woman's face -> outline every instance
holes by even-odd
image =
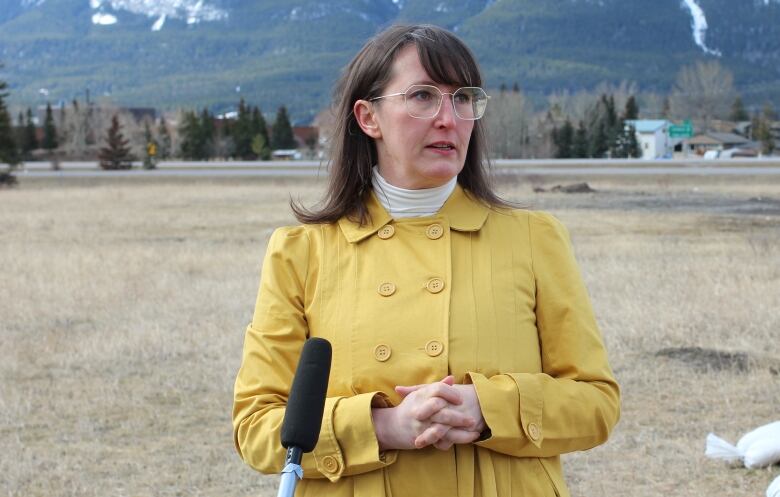
[[[355,115],[363,131],[375,141],[377,150],[379,171],[383,178],[395,186],[408,189],[419,189],[441,186],[457,175],[463,168],[474,124],[472,120],[462,120],[455,115],[451,95],[444,95],[438,114],[434,118],[425,119],[413,118],[407,113],[404,96],[395,96],[371,102],[357,101],[354,107]],[[392,67],[392,78],[383,91],[384,95],[404,92],[412,84],[425,84],[435,86],[443,93],[453,93],[458,86],[436,84],[427,73],[420,62],[416,46],[410,44],[398,52]]]

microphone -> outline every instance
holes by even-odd
[[[321,338],[310,338],[304,344],[290,391],[281,432],[281,444],[287,449],[284,468],[282,472],[278,497],[293,497],[298,479],[303,479],[303,470],[300,465],[303,453],[311,452],[316,445],[321,426],[331,364],[332,352],[330,342]]]

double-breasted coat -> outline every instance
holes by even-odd
[[[367,203],[372,222],[362,226],[345,218],[336,223],[276,229],[268,244],[254,316],[246,331],[242,363],[235,384],[233,422],[236,448],[246,463],[265,473],[279,473],[285,458],[279,435],[291,382],[304,341],[313,336],[327,338],[333,346],[333,361],[321,430],[316,449],[303,457],[304,478],[296,491],[299,496],[359,496],[364,497],[430,495],[455,496],[569,496],[558,459],[561,453],[587,449],[605,441],[619,417],[619,393],[565,227],[549,214],[525,210],[491,209],[472,198],[458,185],[440,211],[431,217],[392,219],[372,194]],[[474,384],[489,432],[479,441],[442,451],[435,448],[380,452],[371,419],[371,408],[396,405],[401,401],[392,387],[438,381],[451,373],[457,382]]]

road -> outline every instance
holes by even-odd
[[[523,175],[588,176],[621,175],[632,176],[655,175],[707,175],[744,176],[748,175],[769,176],[780,176],[780,158],[766,159],[704,160],[700,159],[680,160],[599,160],[595,159],[577,160],[494,160],[494,170],[499,173]],[[140,164],[135,164],[133,170],[105,171],[98,168],[96,162],[63,162],[59,171],[53,171],[49,162],[29,162],[15,174],[20,178],[88,178],[111,177],[242,177],[265,176],[326,176],[327,172],[324,164],[317,161],[283,161],[267,162],[241,161],[219,162],[192,162],[171,161],[162,163],[154,170],[140,169]]]

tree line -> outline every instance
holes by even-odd
[[[602,94],[598,101],[589,110],[586,116],[586,120],[579,120],[576,130],[568,116],[560,128],[554,127],[552,131],[552,140],[555,147],[554,157],[559,158],[601,158],[605,157],[620,158],[638,158],[642,156],[636,136],[636,129],[629,121],[639,119],[639,108],[633,95],[627,99],[623,113],[619,117],[616,110],[614,95]]]
[[[242,98],[234,118],[219,118],[205,108],[200,111],[184,110],[179,112],[177,125],[172,125],[164,115],[156,120],[149,115],[137,120],[129,111],[117,108],[109,102],[83,102],[74,99],[70,105],[54,108],[47,103],[42,131],[37,129],[32,108],[19,113],[15,125],[11,119],[6,105],[7,85],[0,80],[0,162],[16,166],[23,161],[38,159],[50,160],[55,168],[61,159],[80,160],[98,160],[101,167],[108,169],[129,168],[134,160],[143,160],[144,167],[153,167],[157,161],[178,157],[191,160],[206,160],[214,158],[248,160],[270,160],[273,150],[298,148],[286,107],[280,107],[273,122],[268,125],[259,107],[248,105]],[[312,149],[316,142],[306,144]]]
[[[776,149],[772,128],[778,117],[770,101],[759,110],[747,108],[736,91],[732,74],[717,62],[696,62],[680,69],[674,86],[667,95],[640,91],[636,83],[623,82],[618,85],[602,84],[591,90],[553,92],[546,96],[544,104],[526,96],[517,83],[490,91],[491,99],[485,120],[490,148],[495,158],[638,157],[639,153],[636,135],[628,122],[634,119],[692,120],[697,133],[723,129],[724,121],[751,121],[749,138],[760,142],[764,153],[771,154]],[[53,160],[100,160],[104,167],[128,167],[130,161],[143,159],[145,166],[152,167],[156,161],[177,157],[194,160],[223,159],[268,160],[273,150],[297,148],[286,107],[280,107],[270,126],[259,107],[240,101],[235,116],[219,119],[207,109],[181,111],[178,115],[139,119],[106,101],[94,102],[73,100],[70,104],[53,109],[48,104],[41,128],[36,130],[32,108],[18,113],[14,124],[5,103],[7,84],[0,82],[0,162],[10,164],[36,157]],[[327,137],[331,127],[325,119],[319,123],[319,132]],[[313,151],[316,145],[315,138],[306,145]]]

